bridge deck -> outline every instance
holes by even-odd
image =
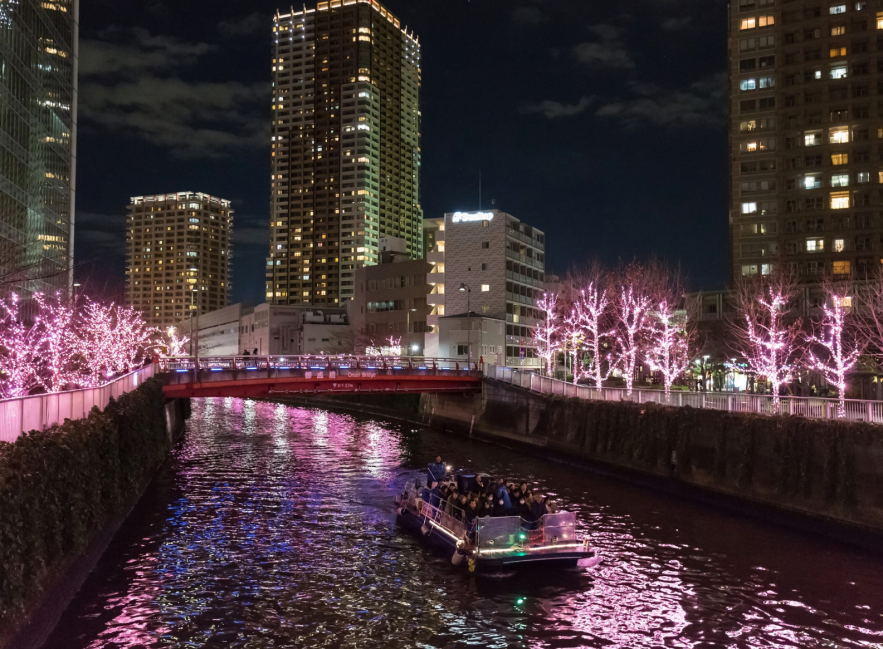
[[[165,382],[164,392],[170,398],[197,397],[266,397],[290,394],[321,393],[355,394],[368,393],[388,393],[473,392],[481,389],[481,373],[477,367],[469,368],[457,360],[431,359],[348,357],[214,357],[198,359],[198,372],[196,359],[162,359],[157,377]]]

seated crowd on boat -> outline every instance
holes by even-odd
[[[418,494],[422,489],[422,500],[455,519],[463,522],[469,530],[473,525],[476,518],[519,516],[529,530],[547,515],[559,512],[557,503],[550,497],[534,493],[526,482],[517,483],[500,477],[496,481],[480,473],[467,482],[448,479],[449,467],[437,456],[435,464],[430,465],[426,487],[422,487],[422,480],[416,485]]]

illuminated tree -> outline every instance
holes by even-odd
[[[32,324],[28,324],[22,319],[18,294],[12,294],[8,300],[0,298],[0,365],[0,393],[4,399],[26,396],[34,388],[44,386],[43,357],[43,324],[39,319]]]
[[[128,372],[143,364],[151,349],[155,348],[157,331],[147,326],[140,312],[128,307],[123,307],[113,304],[102,304],[87,300],[79,319],[79,350],[83,360],[84,374],[83,383],[88,386],[101,385],[114,375]]]
[[[166,330],[166,336],[164,342],[164,346],[167,351],[166,356],[170,357],[187,356],[187,345],[190,339],[188,336],[179,337],[176,328],[172,326]]]
[[[553,293],[544,293],[542,298],[537,301],[536,305],[539,310],[543,312],[543,321],[532,330],[532,338],[538,355],[543,361],[543,372],[548,375],[551,371],[552,362],[560,346],[560,336],[562,329],[559,319],[558,302],[558,296]]]
[[[79,384],[80,372],[78,360],[78,345],[76,325],[76,311],[73,305],[64,300],[60,293],[50,300],[42,294],[38,293],[33,297],[39,308],[39,315],[35,326],[40,333],[43,364],[44,387],[50,392],[62,391],[72,384]]]
[[[808,338],[811,348],[808,355],[808,365],[813,369],[822,373],[829,382],[838,388],[838,418],[845,417],[846,376],[854,367],[859,358],[867,349],[867,342],[860,337],[857,329],[853,326],[851,314],[852,299],[851,288],[848,283],[825,282],[826,304],[822,307],[823,317],[817,327],[819,335],[813,335]],[[820,357],[814,353],[812,346],[823,348],[826,352]]]
[[[648,316],[651,301],[648,295],[643,292],[643,287],[639,285],[624,285],[621,289],[614,306],[615,326],[614,365],[622,371],[628,396],[632,395],[635,372],[638,366],[643,360],[645,341],[649,325]]]
[[[604,380],[608,378],[613,368],[613,364],[607,362],[607,370],[604,372],[604,363],[603,352],[606,341],[615,336],[615,330],[607,330],[611,316],[611,302],[609,298],[607,289],[602,287],[601,278],[597,277],[583,289],[575,297],[572,313],[578,321],[584,345],[590,355],[590,362],[586,370],[587,374],[592,377],[595,387],[601,388]]]
[[[573,383],[577,384],[584,372],[582,364],[579,360],[579,353],[584,347],[583,333],[580,324],[579,314],[575,305],[564,317],[562,325],[562,337],[564,341],[565,353],[570,356],[573,376]]]
[[[749,369],[755,376],[764,378],[769,382],[773,396],[774,411],[779,412],[781,387],[792,379],[794,366],[800,359],[802,337],[800,319],[788,323],[789,304],[797,296],[797,282],[793,275],[781,269],[783,265],[777,264],[771,274],[755,278],[746,278],[737,283],[737,302],[738,318],[734,327],[735,346],[738,353],[746,359]]]
[[[654,306],[650,314],[646,352],[646,360],[651,369],[660,372],[663,378],[666,402],[670,404],[671,387],[676,379],[682,375],[690,364],[690,335],[688,329],[688,319],[685,311],[676,308],[671,298],[664,298]]]

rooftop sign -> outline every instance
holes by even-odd
[[[483,221],[492,221],[494,217],[494,212],[481,212],[473,213],[455,212],[452,217],[452,222],[455,223],[476,222]]]

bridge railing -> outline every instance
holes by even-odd
[[[193,372],[197,367],[200,372],[208,371],[243,370],[249,371],[272,370],[344,370],[355,369],[460,371],[464,370],[480,371],[479,364],[474,362],[470,364],[462,359],[432,358],[403,356],[399,357],[383,356],[287,356],[283,355],[261,356],[243,356],[202,357],[198,359],[191,357],[176,357],[159,359],[158,371],[164,373],[184,373]]]
[[[112,397],[117,398],[126,393],[134,390],[149,378],[153,376],[156,365],[152,364],[113,380],[104,385],[98,387],[0,400],[0,442],[14,442],[21,434],[34,430],[44,430],[67,419],[84,419],[95,405],[102,410],[107,407]]]
[[[548,377],[493,365],[484,365],[484,375],[489,378],[525,388],[538,393],[590,400],[613,401],[628,401],[636,403],[659,403],[664,405],[679,406],[769,415],[776,414],[773,396],[740,393],[691,392],[673,391],[668,404],[663,390],[633,389],[630,396],[625,388],[598,388],[582,385],[576,385]],[[782,396],[780,400],[778,413],[817,419],[836,419],[838,415],[838,399]],[[845,400],[845,419],[883,424],[883,401]]]

